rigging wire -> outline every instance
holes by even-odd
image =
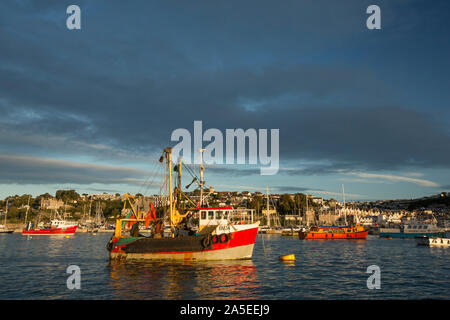
[[[138,193],[141,193],[143,189],[146,185],[150,179],[154,174],[153,171],[155,170],[156,166],[157,163],[155,163],[151,171],[150,172],[150,176],[149,174],[145,181],[138,190]]]
[[[192,177],[193,178],[198,180],[198,176],[195,174],[195,170],[194,172],[193,169],[189,167],[189,166],[182,162],[182,165],[188,172]]]
[[[161,168],[160,167],[157,171],[156,168],[159,164],[157,161],[153,169],[152,170],[153,174],[152,175],[153,178],[152,179],[148,184],[145,190],[144,189],[144,194],[146,194],[149,190],[155,181],[158,174],[161,170]]]

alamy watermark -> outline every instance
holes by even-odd
[[[366,25],[369,30],[374,30],[374,29],[378,30],[381,29],[381,10],[379,6],[377,5],[371,5],[366,9],[366,13],[371,15],[367,18],[366,23]]]
[[[81,10],[79,6],[74,4],[67,6],[66,13],[70,15],[66,18],[66,25],[67,29],[72,30],[81,30]],[[371,15],[366,19],[366,25],[369,30],[377,29],[377,30],[381,29],[381,8],[377,5],[371,5],[366,8],[366,13]]]
[[[203,132],[202,121],[194,121],[194,128],[193,141],[190,130],[179,128],[173,131],[171,135],[171,140],[180,142],[172,148],[173,162],[177,161],[178,157],[182,157],[184,162],[188,164],[192,164],[192,153],[193,155],[193,163],[200,164],[202,156],[205,164],[224,164],[224,151],[225,151],[225,164],[246,164],[248,158],[248,164],[260,164],[260,171],[261,175],[273,175],[277,173],[279,169],[279,129],[270,129],[270,156],[268,153],[268,129],[255,129],[251,128],[244,131],[244,129],[225,129],[225,150],[224,147],[224,134],[219,129],[211,128]],[[204,141],[210,142],[207,146],[202,145]],[[196,151],[203,149],[203,155]],[[248,148],[248,155],[245,154]]]
[[[66,25],[67,29],[72,30],[80,30],[81,28],[81,10],[79,6],[77,5],[69,5],[67,8],[66,13],[71,15],[66,19]]]
[[[79,266],[75,265],[69,265],[66,270],[66,273],[71,274],[67,279],[66,284],[68,289],[72,290],[77,289],[81,289],[81,271]]]
[[[381,289],[381,274],[380,267],[376,265],[371,265],[367,267],[366,273],[371,273],[371,274],[367,280],[367,288],[371,290],[376,289]]]

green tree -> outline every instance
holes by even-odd
[[[79,200],[80,196],[75,190],[57,190],[56,193],[56,197],[58,200],[62,200],[65,202],[67,202],[75,200]]]
[[[251,201],[249,202],[248,207],[248,208],[253,209],[258,213],[262,211],[261,210],[263,203],[263,197],[260,195],[255,195]]]
[[[109,201],[105,202],[105,206],[104,209],[102,204],[103,213],[105,217],[106,218],[111,217],[115,217],[121,214],[123,206],[123,204],[121,200],[111,200],[113,201]]]
[[[281,194],[280,200],[278,206],[278,210],[281,215],[291,214],[293,212],[294,206],[294,202],[289,194],[283,194],[282,196]]]
[[[294,201],[296,213],[297,213],[300,211],[302,213],[306,211],[306,203],[307,199],[306,195],[301,193],[298,193],[294,195]]]

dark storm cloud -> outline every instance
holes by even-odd
[[[232,165],[229,166],[205,165],[206,170],[213,173],[218,174],[226,175],[239,176],[260,175],[260,169],[258,168],[236,168],[236,166]]]
[[[301,187],[295,186],[275,186],[274,189],[280,192],[304,192],[312,189],[310,188]],[[323,190],[319,190],[317,191],[321,191]]]
[[[423,106],[422,110],[412,109],[398,97],[398,91],[378,76],[376,70],[356,64],[333,63],[327,49],[349,39],[364,44],[364,11],[368,4],[359,2],[279,3],[272,1],[240,3],[237,9],[229,2],[212,5],[208,0],[192,3],[166,2],[147,7],[147,1],[125,6],[122,2],[80,2],[83,11],[82,30],[74,32],[65,29],[65,12],[68,2],[44,1],[0,4],[0,103],[2,135],[0,143],[5,152],[90,155],[97,158],[124,159],[158,153],[161,148],[169,145],[171,132],[178,127],[192,130],[193,120],[203,120],[203,128],[280,128],[280,159],[295,164],[295,160],[324,161],[331,164],[289,171],[298,175],[335,173],[341,170],[389,170],[404,167],[450,167],[450,139],[445,118],[439,123]],[[392,6],[385,4],[383,22],[395,26],[398,21],[392,18]],[[229,170],[218,168],[217,172],[231,172],[236,175],[251,175],[260,170]],[[322,62],[294,53],[323,56]]]
[[[71,184],[87,184],[96,183],[119,184],[127,184],[142,185],[149,174],[147,171],[129,168],[81,163],[41,158],[12,155],[0,155],[0,166],[1,170],[0,179],[1,184],[19,183],[24,184],[62,184],[66,183]]]

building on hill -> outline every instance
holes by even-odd
[[[64,206],[64,202],[61,200],[60,200],[53,198],[43,198],[41,199],[40,208],[45,210],[48,209],[52,210],[56,210]]]
[[[324,201],[322,197],[317,197],[313,196],[312,198],[311,196],[311,201],[316,204],[321,205],[323,205]]]
[[[117,200],[121,199],[121,197],[116,195],[117,194],[110,194],[104,193],[102,194],[90,194],[86,197],[91,200]]]

